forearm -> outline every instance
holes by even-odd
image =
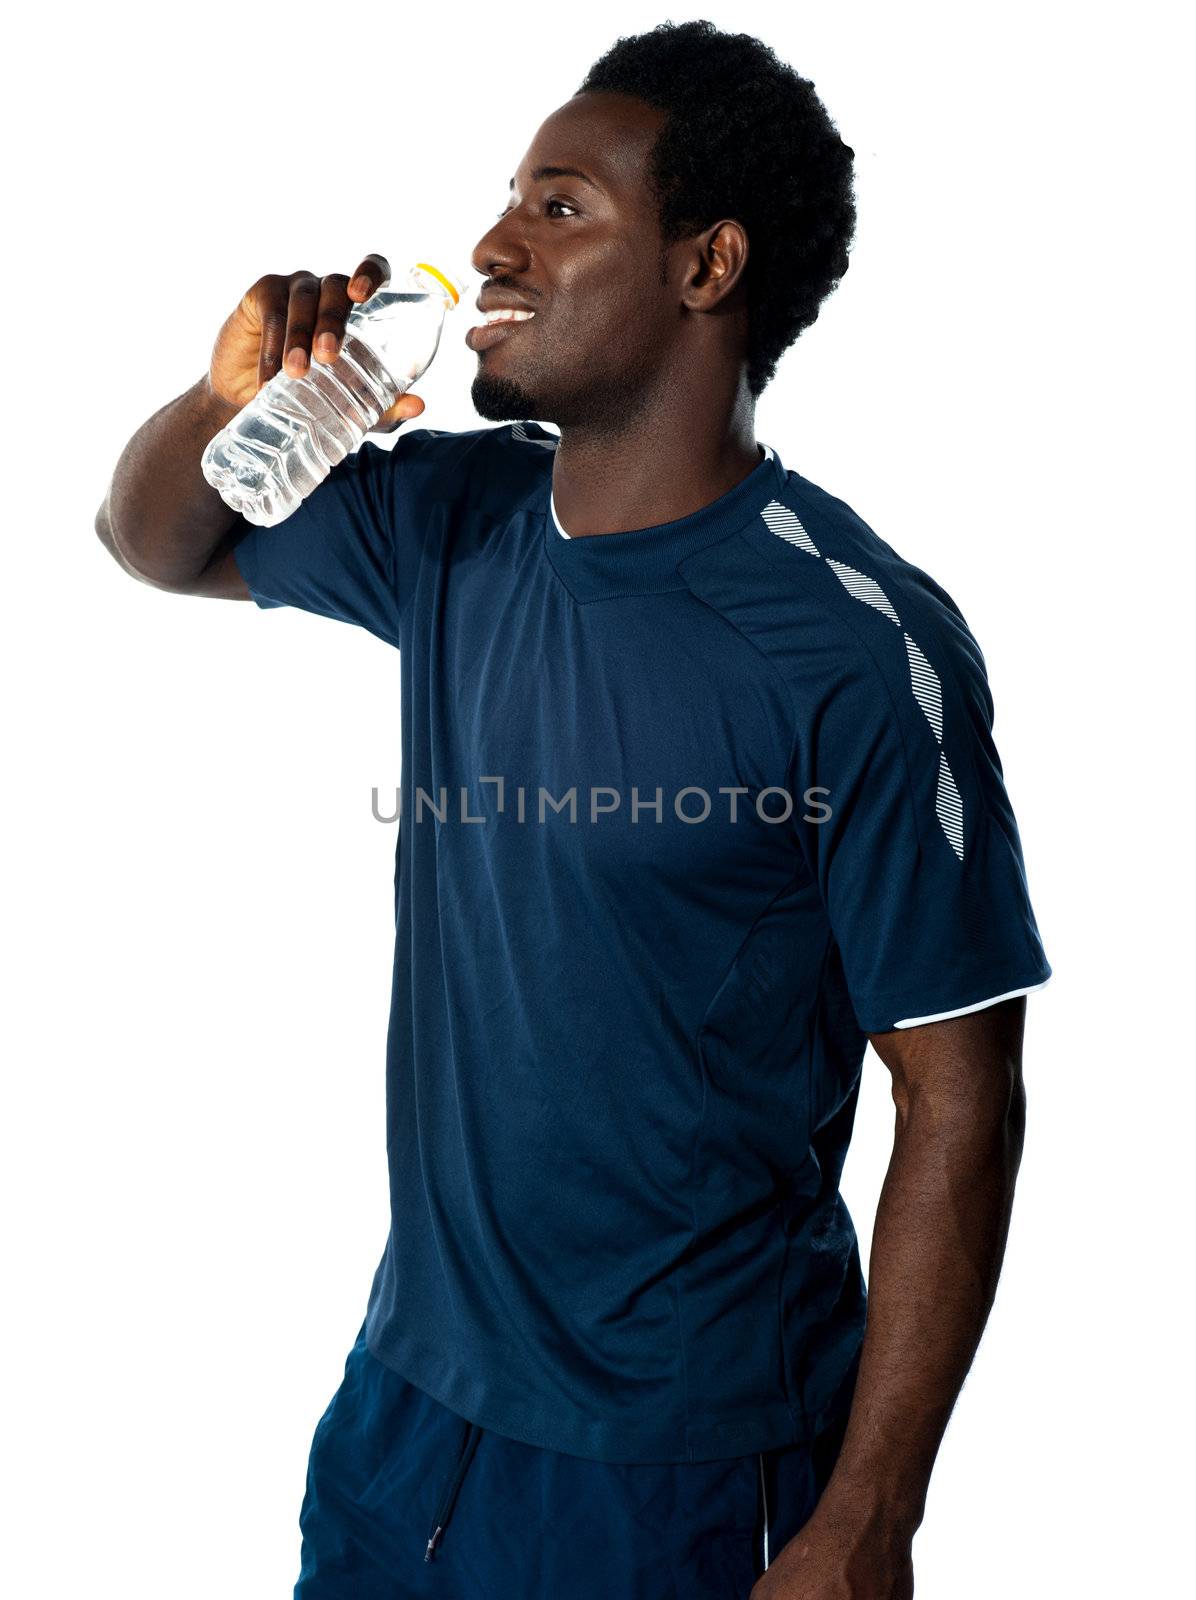
[[[953,1406],[973,1358],[994,1297],[1006,1240],[1024,1128],[1024,1093],[1019,1072],[1010,1082],[1007,1095],[985,1093],[936,1101],[928,1091],[912,1090],[904,1106],[899,1098],[896,1142],[877,1212],[870,1263],[868,1317],[854,1399],[842,1448],[819,1510],[851,1523],[909,1540],[921,1522],[932,1466]]]
[[[123,567],[146,581],[166,587],[189,581],[202,571],[239,519],[203,477],[199,462],[210,439],[237,413],[237,407],[213,394],[206,377],[150,417],[129,440],[117,463],[108,494],[97,518],[97,533]]]

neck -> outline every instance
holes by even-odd
[[[755,440],[754,401],[743,382],[720,403],[712,403],[708,394],[701,406],[678,405],[677,398],[701,393],[699,384],[673,385],[671,406],[645,402],[624,411],[616,423],[562,425],[554,462],[551,490],[558,520],[572,539],[652,527],[688,516],[726,493],[758,466],[762,457]]]

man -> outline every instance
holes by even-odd
[[[754,436],[754,401],[846,268],[855,217],[850,157],[812,88],[756,40],[692,21],[619,41],[531,140],[502,213],[474,249],[482,309],[531,313],[467,337],[479,357],[472,402],[493,427],[402,434],[390,453],[368,441],[278,527],[249,528],[202,481],[202,446],[271,373],[334,358],[348,309],[385,281],[386,263],[368,256],[351,279],[302,273],[260,279],[222,330],[207,377],[144,425],[123,454],[97,527],[118,560],[156,588],[303,608],[365,627],[401,652],[402,816],[396,866],[396,947],[387,1083],[392,1225],[343,1382],[315,1432],[304,1504],[300,1595],[731,1600],[897,1600],[913,1593],[911,1552],[937,1447],[985,1323],[1000,1268],[1021,1145],[1023,996],[1050,977],[1028,897],[1018,835],[991,735],[992,705],[980,652],[951,596]],[[838,1191],[868,1039],[892,1075],[897,1134],[875,1226],[867,1305],[855,1233]],[[423,409],[408,395],[384,419],[395,426]]]

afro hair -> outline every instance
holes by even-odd
[[[756,398],[774,375],[779,357],[817,317],[821,305],[846,271],[856,220],[852,149],[844,143],[809,80],[802,78],[759,39],[744,33],[724,33],[706,20],[662,23],[649,32],[621,38],[593,64],[577,92],[618,92],[636,97],[669,114],[654,147],[649,172],[665,244],[698,233],[725,217],[740,221],[749,239],[749,260],[743,277],[748,319],[747,380]]]

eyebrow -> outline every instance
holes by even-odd
[[[567,177],[575,177],[596,190],[600,190],[600,186],[582,170],[573,167],[563,166],[544,165],[534,170],[530,177],[534,183],[545,179]],[[515,186],[515,180],[513,176],[509,181],[509,190],[513,190]]]

